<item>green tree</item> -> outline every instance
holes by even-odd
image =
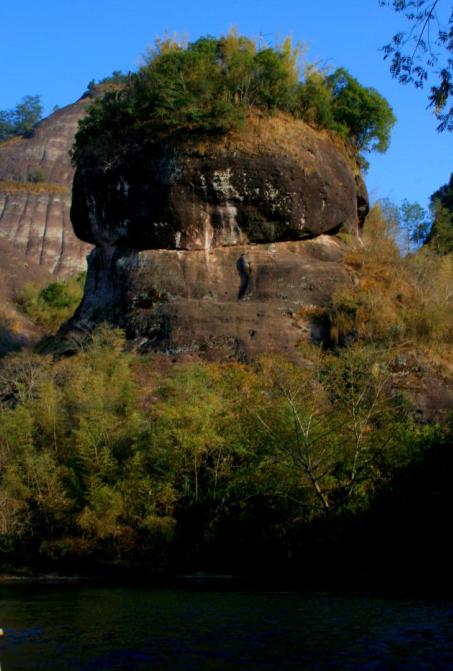
[[[400,226],[403,236],[403,241],[405,252],[409,253],[415,244],[416,248],[426,241],[431,226],[431,222],[426,211],[422,207],[419,203],[415,202],[411,203],[405,199],[400,208]]]
[[[300,84],[298,92],[298,104],[297,108],[303,119],[312,125],[329,129],[336,130],[336,124],[333,112],[333,92],[325,74],[313,66],[307,66],[305,70],[303,83]]]
[[[40,95],[27,95],[16,106],[13,110],[5,111],[0,111],[0,142],[16,136],[25,135],[29,134],[37,123],[41,120],[43,111]]]
[[[453,173],[451,174],[449,182],[438,189],[430,198],[430,206],[432,217],[432,226],[426,238],[426,242],[438,253],[445,254],[453,252]]]
[[[29,95],[24,97],[20,103],[15,108],[14,113],[15,131],[17,135],[26,135],[30,133],[42,117],[43,109],[40,96],[38,95]]]
[[[389,366],[384,359],[373,353],[354,348],[344,351],[338,359],[312,354],[312,369],[308,370],[276,358],[263,360],[259,383],[266,392],[256,398],[252,406],[269,452],[280,459],[280,489],[298,502],[307,519],[331,515],[346,506],[362,506],[382,475],[378,463],[387,462],[389,453],[397,448],[397,435],[392,436],[396,421],[398,409],[391,399]]]
[[[390,133],[396,119],[388,102],[374,89],[370,87],[364,87],[343,68],[339,68],[331,75],[327,77],[327,82],[332,91],[332,113],[338,130],[349,137],[360,152],[378,151],[382,153],[387,150],[390,142]]]
[[[15,135],[14,115],[13,111],[7,111],[3,110],[5,111],[0,111],[0,142],[4,141],[11,138]]]

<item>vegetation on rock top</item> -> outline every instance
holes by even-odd
[[[12,138],[30,134],[33,128],[42,118],[43,110],[40,95],[28,95],[23,98],[21,102],[17,104],[15,108],[11,110],[0,110],[0,143]]]
[[[342,67],[329,76],[309,65],[301,82],[298,64],[300,49],[293,47],[288,37],[279,47],[259,47],[255,41],[232,32],[222,38],[204,37],[187,45],[170,39],[158,40],[147,56],[145,64],[122,85],[96,99],[80,125],[73,152],[73,160],[77,166],[97,165],[104,168],[118,162],[126,154],[192,133],[209,134],[224,133],[243,124],[249,111],[257,108],[269,112],[280,110],[305,120],[312,125],[334,131],[350,141],[357,151],[386,151],[395,118],[389,104],[375,89],[364,87]]]

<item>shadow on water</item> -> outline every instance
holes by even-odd
[[[447,601],[314,593],[154,589],[153,588],[71,586],[10,586],[1,588],[0,599],[1,623],[7,634],[0,644],[1,671],[104,671],[120,669],[130,671],[152,670],[192,671],[240,669],[246,671],[296,670],[300,671],[359,670],[418,671],[453,668],[453,602]]]

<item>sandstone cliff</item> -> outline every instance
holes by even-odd
[[[0,145],[0,237],[8,241],[31,262],[39,265],[55,275],[64,276],[84,269],[86,265],[86,255],[91,248],[76,238],[70,220],[71,190],[74,171],[70,161],[69,152],[72,146],[78,122],[85,112],[89,98],[83,98],[73,104],[58,110],[40,123],[30,137],[15,138]]]
[[[141,251],[99,247],[91,254],[84,300],[72,324],[85,326],[106,320],[125,329],[129,338],[143,351],[152,350],[175,354],[195,352],[211,358],[248,357],[267,351],[292,354],[301,342],[311,339],[321,340],[323,334],[311,319],[315,308],[326,307],[336,287],[351,280],[342,262],[344,246],[336,237],[322,235],[310,241],[217,247],[207,251],[145,250]]]
[[[209,141],[187,139],[157,152],[147,151],[120,158],[115,165],[95,165],[75,172],[71,218],[78,237],[97,246],[90,258],[85,297],[70,327],[91,326],[105,319],[124,328],[137,347],[173,353],[194,352],[213,357],[250,356],[265,351],[294,352],[299,342],[321,335],[310,316],[318,307],[326,307],[337,285],[351,281],[342,261],[345,244],[333,234],[342,232],[355,239],[367,210],[366,190],[350,155],[325,133],[317,132],[300,121],[280,115],[276,117],[252,116],[244,129]]]

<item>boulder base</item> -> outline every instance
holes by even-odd
[[[350,283],[351,279],[342,261],[345,249],[345,244],[333,236],[320,236],[310,241],[214,248],[206,251],[147,250],[143,251],[123,250],[119,248],[98,248],[89,256],[89,269],[84,300],[71,323],[71,328],[89,328],[105,320],[124,329],[136,347],[143,351],[152,350],[173,354],[192,352],[200,353],[209,358],[249,357],[266,352],[278,352],[292,356],[301,342],[323,338],[322,328],[313,321],[312,315],[328,304],[333,293],[338,286]]]

